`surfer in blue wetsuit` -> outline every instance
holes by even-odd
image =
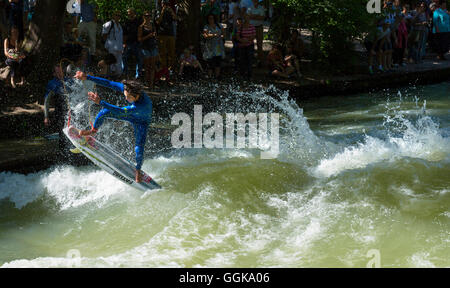
[[[152,102],[149,96],[143,91],[139,82],[131,80],[126,80],[121,83],[111,81],[101,78],[88,75],[83,72],[78,71],[74,77],[80,80],[90,80],[101,86],[109,88],[124,93],[126,99],[131,105],[124,107],[119,107],[108,103],[100,99],[99,95],[90,91],[88,94],[90,100],[103,107],[96,117],[95,121],[91,130],[80,130],[80,136],[88,136],[96,133],[106,118],[110,118],[129,122],[133,125],[135,138],[136,167],[135,178],[137,183],[141,182],[142,178],[141,170],[143,159],[147,133],[148,128],[151,121],[152,111]]]
[[[67,104],[66,93],[70,93],[70,89],[66,86],[73,80],[73,78],[65,77],[63,69],[60,65],[55,65],[54,70],[53,79],[49,81],[46,88],[46,92],[44,98],[44,122],[45,126],[49,126],[51,124],[49,119],[49,109],[50,99],[53,98],[55,105],[55,113],[56,125],[58,129],[59,133],[59,149],[62,151],[68,142],[62,131],[65,125],[65,117],[67,109],[68,109]],[[73,67],[68,67],[66,72],[70,72]],[[68,83],[64,86],[64,82]]]

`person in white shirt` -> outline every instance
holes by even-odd
[[[264,6],[259,4],[258,0],[253,0],[253,5],[247,9],[247,13],[250,17],[250,22],[254,27],[255,25],[256,33],[257,48],[258,54],[258,59],[260,64],[263,63],[264,59],[263,50],[263,26],[265,18],[265,11],[266,13]]]
[[[120,11],[115,11],[113,15],[112,20],[108,22],[103,25],[102,36],[105,41],[105,48],[109,53],[114,55],[117,61],[115,64],[111,64],[110,70],[113,75],[117,77],[122,74],[122,64],[123,42],[123,31],[122,27],[119,22],[120,20]]]

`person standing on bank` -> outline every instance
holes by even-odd
[[[156,31],[153,24],[150,11],[146,11],[144,14],[144,20],[143,24],[139,26],[138,31],[138,40],[142,48],[141,52],[143,59],[144,57],[145,77],[146,83],[153,89],[154,83],[155,74],[156,66],[156,61],[159,55],[158,52]]]
[[[175,11],[171,8],[169,4],[169,0],[162,0],[162,7],[161,11],[157,17],[156,22],[159,28],[158,32],[159,44],[159,52],[161,56],[161,60],[162,66],[171,69],[175,63],[175,35],[173,27],[173,22],[178,20]]]
[[[204,27],[202,36],[205,40],[203,55],[204,60],[207,61],[208,75],[211,79],[212,77],[213,70],[216,78],[220,78],[220,72],[222,59],[225,58],[225,54],[224,43],[223,39],[224,35],[222,26],[216,22],[213,14],[209,14],[207,18],[208,24]]]
[[[238,44],[238,50],[241,67],[241,74],[245,79],[250,80],[252,76],[252,68],[254,53],[254,40],[256,36],[256,32],[255,28],[249,21],[249,15],[245,13],[242,26],[238,29],[236,37]]]
[[[265,14],[266,12],[264,6],[259,4],[259,0],[253,0],[253,6],[248,8],[247,10],[247,14],[249,14],[250,18],[250,24],[251,24],[255,27],[256,33],[257,50],[258,60],[259,61],[258,66],[261,66],[263,62],[264,64],[263,43],[263,26],[265,18]]]
[[[96,8],[95,4],[91,4],[88,0],[79,0],[80,6],[80,12],[81,19],[78,25],[78,32],[80,36],[84,34],[88,34],[89,46],[89,56],[96,56],[96,35],[97,23]]]
[[[133,8],[127,9],[128,19],[123,28],[124,47],[123,64],[123,71],[126,77],[128,73],[128,61],[130,56],[134,56],[137,62],[136,67],[135,78],[137,79],[141,76],[140,74],[142,71],[143,61],[141,55],[140,43],[138,41],[138,29],[141,24],[140,19],[136,16],[136,12]]]
[[[113,76],[118,78],[122,75],[122,71],[123,36],[123,30],[121,24],[119,23],[120,19],[120,11],[114,11],[112,18],[112,20],[108,22],[103,25],[102,36],[105,41],[105,48],[110,54],[114,55],[117,61],[116,63],[110,66],[110,70]]]

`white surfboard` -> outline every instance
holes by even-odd
[[[100,142],[91,136],[79,136],[79,130],[72,126],[65,128],[63,131],[68,138],[76,148],[95,164],[119,180],[139,190],[143,191],[162,188],[161,186],[154,181],[150,176],[143,171],[141,171],[142,175],[142,181],[139,183],[135,182],[135,165],[121,156],[108,146]]]

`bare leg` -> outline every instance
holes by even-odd
[[[214,71],[215,69],[215,76],[217,79],[220,75],[220,67],[215,67]]]
[[[180,66],[179,76],[181,76],[183,73],[183,71],[185,64],[183,61]]]
[[[154,86],[155,71],[156,65],[156,57],[151,57],[149,60],[149,70],[150,68],[149,75],[150,73],[149,78],[150,76],[149,83],[150,87],[153,88]]]
[[[11,81],[11,86],[14,88],[16,88],[15,79],[14,81],[14,76],[9,77],[12,79],[10,79]]]

